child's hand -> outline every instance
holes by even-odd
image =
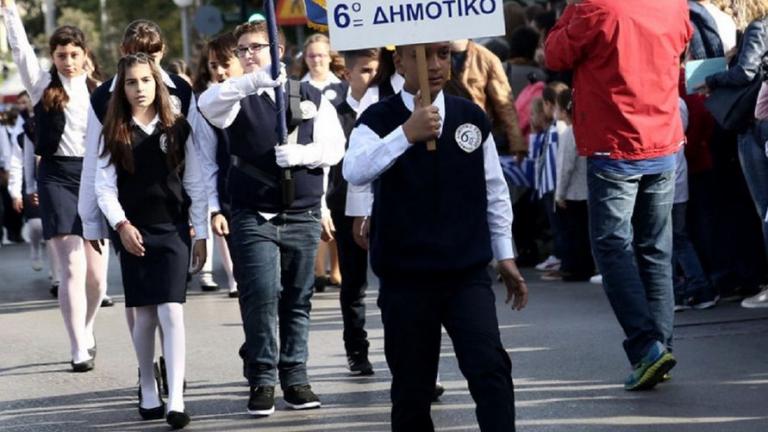
[[[566,209],[567,207],[566,201],[562,199],[557,199],[556,202],[557,207],[561,209]]]
[[[138,230],[134,226],[129,223],[126,223],[120,227],[118,231],[123,247],[130,253],[141,258],[145,255],[145,249],[143,246],[143,238]]]
[[[514,259],[506,259],[498,262],[498,269],[507,289],[507,297],[505,301],[506,305],[512,302],[512,308],[516,310],[521,310],[527,305],[528,299],[528,288],[524,279],[520,273],[517,267]]]
[[[432,105],[426,106],[422,106],[421,99],[421,91],[418,91],[414,98],[414,110],[411,116],[403,125],[403,131],[409,143],[423,142],[438,138],[442,120],[438,108]]]
[[[206,261],[207,254],[206,241],[205,239],[199,239],[194,242],[192,250],[192,267],[190,271],[193,274],[200,272],[202,268]]]
[[[325,242],[332,242],[335,238],[336,229],[332,219],[330,216],[323,216],[321,222],[322,231],[321,234],[321,240]]]
[[[370,230],[369,218],[365,217],[355,217],[353,220],[353,238],[356,244],[365,250],[369,250],[369,228]]]
[[[217,235],[223,237],[229,235],[228,221],[226,219],[223,215],[219,213],[213,216],[211,220],[211,227],[213,232]]]
[[[277,87],[281,86],[287,82],[287,75],[285,66],[281,64],[280,73],[276,79],[272,79],[271,68],[269,64],[261,69],[252,72],[252,78],[256,88],[262,88]]]

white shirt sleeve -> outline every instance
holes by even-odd
[[[182,179],[184,190],[191,199],[191,205],[189,211],[189,218],[195,230],[195,239],[206,239],[208,236],[208,229],[206,184],[204,181],[199,161],[198,154],[195,148],[194,141],[191,136],[187,141],[185,147],[185,165],[183,179]]]
[[[34,152],[34,145],[30,139],[25,136],[23,155],[24,158],[23,167],[26,189],[25,193],[28,195],[30,194],[37,193],[37,181],[36,177],[37,167],[37,158]]]
[[[117,174],[114,164],[110,163],[110,154],[101,155],[104,147],[103,139],[99,141],[98,152],[99,156],[97,162],[94,187],[96,200],[100,209],[106,217],[111,227],[114,229],[119,222],[126,220],[126,215],[118,199],[117,178]]]
[[[202,178],[206,186],[207,200],[207,207],[210,212],[220,211],[217,180],[219,167],[217,161],[216,156],[218,140],[214,130],[201,114],[198,110],[196,102],[193,97],[189,111],[188,119],[193,132],[192,135]]]
[[[26,32],[15,5],[2,8],[3,18],[8,34],[8,39],[12,52],[14,62],[18,67],[20,77],[23,85],[29,93],[33,104],[37,104],[42,97],[44,91],[51,79],[49,72],[42,69],[33,48],[29,43]]]
[[[407,140],[401,126],[385,137],[380,137],[366,125],[361,124],[352,131],[349,140],[349,147],[345,156],[345,161],[343,165],[343,175],[350,184],[360,186],[370,183],[395,163],[397,158],[410,148],[410,144]]]
[[[487,194],[487,216],[494,258],[498,261],[515,258],[512,234],[513,213],[507,184],[504,178],[495,143],[491,134],[483,144],[484,163]]]
[[[9,195],[14,199],[22,199],[23,169],[23,153],[22,148],[14,143],[12,143],[10,147],[10,152],[8,164],[8,187]],[[14,135],[14,140],[17,138]]]
[[[100,154],[102,125],[91,106],[88,111],[88,118],[86,132],[85,151],[79,189],[78,208],[78,213],[81,219],[83,227],[83,237],[87,240],[96,240],[104,238],[108,235],[94,188]]]
[[[0,126],[0,168],[1,168],[7,171],[9,168],[10,163],[11,147],[10,139],[9,139],[6,127],[4,126]]]
[[[373,202],[373,195],[371,183],[360,186],[349,184],[347,191],[345,212],[346,216],[355,217],[367,217],[371,215]]]
[[[344,156],[346,139],[336,111],[332,104],[323,96],[316,116],[314,120],[313,135],[313,142],[304,146],[305,156],[305,165],[311,169],[319,167],[326,168],[337,164]]]
[[[252,94],[256,93],[258,89],[255,84],[253,74],[246,74],[240,77],[231,78],[222,83],[213,85],[200,95],[198,105],[201,112],[210,123],[218,128],[223,129],[228,127],[233,123],[240,111],[240,101],[244,98]]]

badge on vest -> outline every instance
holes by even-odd
[[[301,116],[302,120],[307,120],[312,119],[316,116],[318,111],[316,105],[312,102],[308,100],[300,102],[300,106]]]
[[[330,88],[326,90],[325,89],[324,96],[330,101],[335,101],[338,96],[338,95],[337,91],[331,88]]]
[[[458,127],[455,134],[455,138],[458,145],[461,149],[468,153],[472,152],[481,146],[482,142],[482,134],[480,130],[476,125],[469,123],[465,123]]]
[[[173,113],[177,115],[180,115],[182,111],[181,112],[182,104],[180,98],[175,95],[170,95],[171,108]]]
[[[166,134],[162,134],[159,139],[159,145],[160,149],[162,152],[167,154],[168,148],[168,144]]]

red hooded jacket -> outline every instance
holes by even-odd
[[[546,63],[551,70],[574,70],[574,132],[579,152],[582,156],[599,156],[625,160],[639,160],[665,156],[676,152],[684,139],[678,104],[678,83],[681,57],[692,34],[687,3],[683,0],[583,0],[568,7],[547,38],[545,48]]]

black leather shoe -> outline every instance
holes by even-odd
[[[51,295],[53,298],[57,298],[58,296],[59,285],[58,284],[54,284],[49,291]]]
[[[87,372],[95,368],[95,363],[93,357],[83,362],[77,363],[72,361],[71,363],[72,371],[78,373]]]
[[[182,429],[190,423],[190,417],[186,412],[170,411],[166,416],[166,422],[170,425],[172,429]]]
[[[239,296],[239,290],[229,291],[228,296],[230,298],[238,298]]]
[[[157,407],[148,409],[142,408],[139,404],[139,413],[143,420],[154,420],[163,419],[165,412],[165,405],[161,400],[161,404]]]
[[[101,307],[110,307],[114,306],[114,301],[109,297],[104,297],[101,302]]]

